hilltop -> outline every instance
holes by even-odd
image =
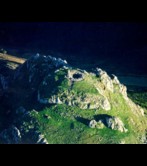
[[[16,68],[13,74],[7,78],[0,74],[0,87],[1,91],[0,102],[2,103],[0,116],[1,120],[0,125],[0,143],[43,143],[47,144],[58,143],[68,143],[66,144],[81,143],[87,144],[91,143],[102,144],[110,143],[112,144],[143,143],[147,143],[146,132],[147,128],[146,109],[141,107],[133,102],[128,96],[127,91],[127,87],[120,83],[116,75],[109,76],[106,71],[99,68],[97,68],[91,72],[70,66],[65,59],[64,60],[50,56],[36,54],[27,60],[23,61],[20,66]]]

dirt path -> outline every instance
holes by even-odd
[[[20,64],[22,64],[27,60],[23,58],[19,58],[15,56],[7,55],[9,54],[4,54],[0,53],[0,60],[3,60],[12,62]]]

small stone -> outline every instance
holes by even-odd
[[[101,129],[102,129],[106,126],[104,124],[100,119],[97,123],[96,128]]]
[[[105,88],[106,89],[112,92],[114,91],[113,83],[111,79],[106,72],[101,69],[97,68],[96,71],[97,76],[99,76],[101,80],[102,83],[104,84]]]
[[[118,76],[116,76],[113,74],[112,73],[113,79],[112,80],[114,84],[119,85],[120,83],[117,77]]]
[[[89,124],[89,127],[92,128],[96,128],[97,126],[97,122],[95,120],[91,120]]]
[[[125,144],[125,140],[122,140],[118,143],[121,144]]]
[[[44,136],[43,134],[36,132],[36,136],[38,137],[36,143],[39,144],[48,144],[48,142]]]
[[[46,114],[43,116],[47,119],[51,119],[52,118],[48,115]]]

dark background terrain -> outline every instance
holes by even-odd
[[[29,23],[25,22],[10,22],[4,23],[0,22],[0,47],[8,50],[8,53],[19,56],[28,56],[32,54],[37,52],[45,54],[57,54],[54,56],[59,56],[63,57],[69,61],[73,65],[83,68],[89,69],[97,66],[101,67],[111,73],[119,74],[124,75],[134,75],[145,76],[147,73],[147,23],[139,23],[117,22],[35,22]]]

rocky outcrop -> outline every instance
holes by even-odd
[[[68,70],[68,73],[67,78],[71,81],[75,82],[78,81],[82,81],[84,78],[84,72],[77,70]]]
[[[112,80],[106,72],[101,69],[97,68],[95,73],[89,73],[83,70],[77,69],[73,69],[68,65],[66,61],[59,58],[48,56],[36,54],[37,55],[33,56],[22,65],[22,66],[18,68],[16,73],[14,77],[15,86],[21,87],[25,89],[29,89],[30,94],[37,93],[37,100],[42,104],[65,104],[69,106],[74,106],[78,107],[82,109],[103,109],[107,111],[111,109],[111,101],[109,101],[112,93],[117,93],[122,95],[125,100],[129,103],[130,107],[133,105],[134,110],[140,109],[139,113],[140,112],[143,116],[143,110],[139,108],[134,106],[129,100],[127,94],[127,88],[119,82],[118,78],[114,75],[112,75]],[[66,72],[64,76],[69,85],[62,93],[58,94],[55,88],[50,89],[52,90],[47,90],[51,87],[49,86],[57,82],[50,82],[55,79],[55,75],[63,71],[64,73],[64,68]],[[93,86],[98,93],[97,95],[93,94],[86,93],[84,94],[80,94],[80,91],[78,92],[80,95],[71,90],[75,83],[86,80],[91,86]],[[95,82],[90,78],[98,76],[97,82]],[[61,84],[57,86],[62,86]],[[89,77],[89,79],[86,78]]]
[[[103,84],[104,84],[105,88],[106,89],[111,91],[112,93],[113,91],[113,83],[111,79],[106,72],[99,68],[97,68],[96,71],[97,76],[98,76]]]
[[[103,129],[105,126],[113,130],[117,130],[121,132],[126,132],[128,131],[125,127],[122,121],[117,117],[113,117],[106,115],[105,116],[105,117],[97,121],[95,120],[91,120],[89,124],[89,125],[90,128],[94,128]]]
[[[14,126],[9,127],[8,129],[6,129],[0,133],[0,138],[4,143],[9,144],[17,144],[21,143],[21,134],[18,128]]]
[[[61,58],[57,58],[50,56],[48,56],[37,54],[34,56],[33,56],[29,59],[21,66],[17,69],[15,73],[13,82],[17,83],[20,86],[25,88],[28,87],[36,89],[42,81],[47,75],[53,71],[56,71],[57,69],[64,68],[64,67],[68,68],[69,66],[66,61],[67,60],[62,60]]]
[[[104,124],[100,119],[97,123],[95,120],[91,120],[89,124],[89,127],[92,128],[102,129],[106,126]]]
[[[100,80],[103,84],[105,87],[104,89],[108,90],[114,93],[116,92],[119,93],[117,92],[121,93],[124,98],[125,99],[127,100],[128,99],[127,94],[127,90],[126,86],[122,85],[118,79],[117,76],[116,77],[113,73],[112,75],[112,79],[110,78],[106,72],[101,69],[97,68],[96,70],[96,74],[100,79]]]
[[[142,144],[147,144],[147,131],[141,138],[140,140]]]
[[[128,100],[127,91],[127,87],[121,84],[119,86],[119,91],[122,95],[124,98],[124,99]]]
[[[121,132],[127,132],[128,131],[124,126],[123,122],[117,117],[106,117],[106,123],[107,127],[112,129],[113,130],[117,130]]]
[[[107,98],[103,96],[99,96],[87,94],[83,95],[85,96],[80,95],[78,96],[75,94],[70,93],[67,91],[68,92],[64,92],[60,97],[58,95],[54,95],[47,99],[48,98],[41,98],[39,91],[38,94],[38,101],[43,104],[65,104],[69,106],[75,106],[80,108],[81,109],[97,109],[101,108],[107,111],[111,109],[111,106]]]
[[[121,93],[125,100],[128,100],[127,91],[127,87],[120,83],[120,82],[117,77],[118,76],[116,76],[112,74],[112,80],[113,84],[117,87],[113,89],[115,90],[120,93]]]
[[[105,111],[109,111],[111,108],[111,106],[107,98],[104,98],[104,100],[102,100],[101,105],[102,109],[107,110]]]
[[[43,134],[36,132],[38,138],[36,142],[36,144],[48,144],[48,142],[45,138]]]
[[[98,123],[94,120],[91,120],[89,124],[89,127],[92,128],[96,128],[97,124]]]
[[[120,85],[120,81],[118,80],[117,75],[116,77],[113,73],[112,76],[113,77],[112,80],[113,84]]]

